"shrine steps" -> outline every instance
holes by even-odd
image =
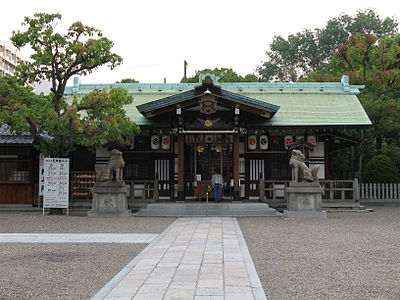
[[[283,214],[263,203],[221,203],[209,202],[208,205],[202,201],[201,203],[155,203],[149,204],[144,208],[133,214],[134,216],[138,216],[178,217],[194,217],[215,216],[238,217],[279,217]]]

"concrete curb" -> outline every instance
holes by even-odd
[[[239,243],[249,278],[253,295],[256,300],[267,300],[266,296],[259,278],[254,264],[249,251],[246,243],[237,220],[235,217],[233,220]]]
[[[127,275],[144,256],[163,238],[171,229],[178,220],[176,220],[172,223],[161,233],[144,249],[135,257],[118,273],[102,288],[90,299],[92,300],[99,300],[104,299],[117,284]]]

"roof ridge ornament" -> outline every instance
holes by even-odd
[[[213,85],[217,84],[220,79],[228,72],[228,70],[224,70],[223,72],[218,75],[217,75],[210,73],[197,73],[199,76],[199,83],[202,84],[206,83],[209,84],[213,84]]]
[[[206,95],[201,96],[199,100],[200,107],[200,111],[201,113],[209,115],[215,113],[217,110],[217,100],[215,96],[211,95],[212,94],[209,90],[208,92],[210,92],[208,94],[207,91],[203,93]]]

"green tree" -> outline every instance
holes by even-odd
[[[363,177],[365,182],[382,182],[384,183],[399,182],[399,173],[392,160],[386,155],[382,154],[375,156],[371,159],[370,159],[366,165],[365,171]]]
[[[350,77],[351,83],[362,84],[367,87],[362,92],[360,99],[370,118],[373,124],[373,130],[370,142],[374,144],[377,153],[381,153],[383,143],[396,143],[400,137],[400,45],[400,34],[393,37],[384,37],[379,40],[375,36],[368,34],[351,36],[348,45],[340,46],[335,56],[333,61],[343,73],[347,73]]]
[[[323,72],[330,67],[331,60],[339,45],[346,45],[350,36],[360,33],[373,35],[380,39],[385,36],[392,36],[397,33],[398,25],[397,21],[391,18],[381,19],[377,13],[369,9],[358,11],[354,17],[344,14],[329,20],[324,28],[311,30],[307,29],[297,33],[289,35],[287,39],[280,36],[275,36],[270,46],[270,50],[266,52],[266,59],[257,70],[260,76],[266,80],[296,81],[303,76],[308,77],[311,72]]]
[[[389,37],[378,37],[371,34],[358,34],[350,37],[346,45],[340,45],[327,70],[311,73],[305,80],[316,81],[323,81],[338,80],[343,73],[349,75],[351,83],[365,85],[359,97],[373,125],[371,129],[365,130],[362,140],[366,141],[354,151],[342,150],[342,155],[351,154],[354,161],[359,161],[362,155],[366,161],[379,154],[385,154],[392,158],[399,168],[400,137],[400,34]],[[348,168],[351,164],[344,166]]]
[[[132,98],[124,88],[116,88],[109,91],[94,91],[85,97],[68,99],[64,95],[65,88],[68,81],[72,76],[89,74],[99,66],[108,65],[111,69],[122,63],[122,58],[111,51],[113,44],[110,40],[102,36],[101,30],[91,27],[85,26],[80,22],[76,22],[71,25],[65,34],[56,32],[56,24],[61,18],[61,14],[50,14],[38,13],[32,18],[26,17],[22,25],[26,27],[25,31],[14,32],[11,39],[16,47],[20,48],[29,45],[33,51],[29,61],[23,62],[19,65],[16,77],[1,78],[0,85],[0,118],[1,122],[8,124],[15,133],[20,134],[24,132],[30,133],[34,138],[35,146],[43,153],[50,156],[67,157],[79,145],[90,147],[95,147],[110,141],[117,143],[122,143],[133,136],[137,130],[137,126],[126,117],[123,106],[132,102]],[[24,83],[44,80],[50,80],[52,86],[50,96],[35,95],[30,88],[24,86]]]
[[[126,78],[124,79],[120,80],[122,81],[118,81],[115,83],[139,83],[139,81],[138,81],[133,78]]]
[[[214,74],[218,76],[223,75],[219,80],[219,82],[258,82],[259,78],[254,74],[248,74],[244,76],[242,76],[238,74],[230,68],[216,68],[212,69],[204,69],[200,71],[196,71],[196,75],[191,77],[187,78],[187,82],[190,83],[197,83],[199,80],[199,74],[209,73]]]

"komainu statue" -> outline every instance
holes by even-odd
[[[321,166],[317,165],[311,169],[305,164],[305,157],[304,155],[301,151],[293,149],[291,157],[289,163],[292,169],[292,181],[297,182],[317,182],[318,180],[317,174],[320,167]]]
[[[123,182],[123,169],[125,165],[125,163],[122,156],[122,152],[118,150],[115,149],[111,151],[111,155],[107,164],[104,168],[100,166],[96,167],[96,172],[97,182],[109,182],[113,181],[113,179],[118,182]]]

